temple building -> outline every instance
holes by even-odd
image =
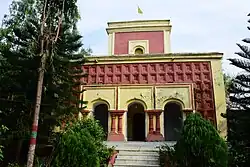
[[[109,44],[108,48],[109,52],[107,56],[94,56],[88,57],[88,61],[83,67],[88,76],[83,79],[86,84],[81,88],[86,90],[82,96],[83,100],[88,101],[86,108],[81,113],[81,115],[93,116],[99,121],[107,134],[107,141],[176,141],[179,136],[179,132],[187,115],[192,112],[197,112],[201,113],[203,117],[211,121],[217,129],[223,133],[225,129],[224,121],[221,115],[226,109],[225,93],[222,69],[222,61],[223,53],[216,52],[208,53],[171,53],[171,27],[170,20],[142,20],[139,21],[109,22],[106,30],[108,35]]]

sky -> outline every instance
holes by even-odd
[[[236,45],[236,43],[242,43],[242,39],[250,36],[247,22],[250,18],[246,16],[250,11],[250,0],[167,0],[78,0],[79,7],[81,15],[81,20],[78,25],[83,38],[84,46],[93,50],[93,55],[107,55],[108,51],[108,38],[106,32],[107,22],[114,21],[142,20],[153,19],[170,19],[172,25],[171,38],[171,50],[173,53],[188,52],[212,52],[212,51],[224,53],[223,64],[223,68],[224,72],[234,75],[240,71],[239,69],[229,64],[228,58],[238,57],[234,53],[241,50]],[[1,0],[0,13],[0,19],[8,12],[8,7],[12,0]],[[137,12],[137,8],[138,4],[143,11],[143,15],[139,15]]]

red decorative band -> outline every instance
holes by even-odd
[[[163,112],[163,110],[159,110],[155,109],[156,110],[145,110],[145,112],[150,113],[159,113]]]
[[[110,110],[111,113],[122,113],[126,112],[126,110]]]
[[[30,145],[36,145],[36,138],[31,137],[30,141]]]
[[[32,126],[32,131],[36,131],[37,133],[38,129],[38,125],[34,124]]]

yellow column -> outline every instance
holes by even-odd
[[[211,63],[213,78],[214,96],[215,104],[216,116],[217,124],[217,128],[220,133],[221,136],[224,137],[227,135],[227,124],[226,119],[221,116],[222,113],[226,113],[226,99],[224,82],[222,68],[222,64],[221,60],[212,60]]]

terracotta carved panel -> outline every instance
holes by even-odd
[[[94,65],[84,66],[84,70],[89,74],[84,80],[87,85],[101,85],[105,84],[110,85],[133,84],[153,84],[176,83],[194,83],[195,93],[195,100],[196,110],[202,113],[205,118],[215,121],[215,110],[213,90],[212,76],[211,71],[211,67],[209,62],[180,62],[176,63],[172,62],[168,62],[164,63],[152,63],[130,64],[124,64]]]

